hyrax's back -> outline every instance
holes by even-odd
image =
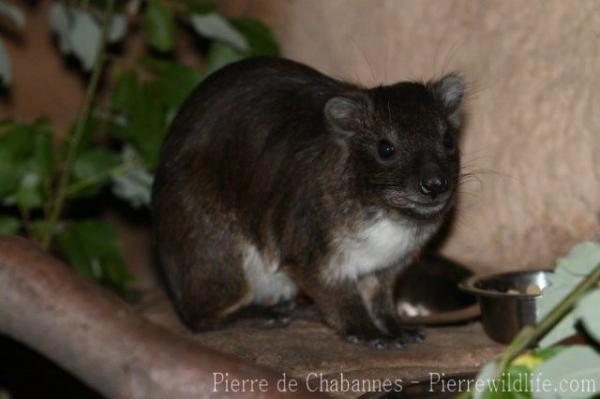
[[[181,315],[192,328],[202,328],[216,323],[249,303],[272,305],[293,297],[299,287],[315,301],[326,321],[340,332],[369,342],[385,340],[395,345],[419,340],[422,334],[404,326],[395,307],[392,287],[396,277],[411,261],[437,229],[451,206],[458,180],[459,153],[455,143],[460,124],[460,107],[464,86],[459,76],[450,75],[434,82],[406,82],[366,89],[333,80],[303,65],[284,60],[263,58],[240,62],[218,71],[199,86],[182,107],[164,144],[153,192],[153,206],[158,257]]]
[[[191,327],[202,328],[253,301],[271,304],[291,297],[296,291],[295,285],[283,272],[263,274],[263,268],[272,273],[279,267],[278,254],[272,252],[263,216],[267,209],[282,199],[285,175],[280,172],[297,146],[313,140],[324,132],[321,114],[325,100],[347,87],[303,65],[281,59],[257,58],[231,65],[215,73],[199,86],[183,105],[163,146],[153,192],[155,235],[159,261],[181,314]],[[293,140],[287,139],[291,135],[298,136]]]

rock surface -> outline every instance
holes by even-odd
[[[274,29],[285,56],[305,62],[334,76],[370,85],[406,79],[428,79],[453,70],[461,72],[471,84],[469,103],[469,123],[461,144],[465,162],[465,171],[475,175],[464,187],[455,226],[443,250],[449,257],[483,269],[504,270],[522,267],[546,267],[578,241],[596,237],[600,227],[600,134],[600,121],[595,110],[600,102],[600,58],[597,47],[600,30],[600,3],[593,0],[570,2],[555,0],[525,3],[515,0],[422,2],[409,0],[301,0],[224,0],[218,3],[227,14],[258,16]],[[41,2],[37,7],[25,8],[28,23],[19,40],[5,40],[14,68],[14,80],[10,102],[0,101],[0,117],[12,116],[18,120],[31,120],[47,114],[61,130],[70,126],[84,95],[80,77],[67,67],[49,37],[47,18],[48,2]],[[197,51],[182,39],[177,52],[191,65],[201,66]],[[126,45],[132,63],[143,49],[143,37],[134,33]],[[52,94],[40,96],[40,87]],[[39,68],[40,60],[44,60],[44,68]]]
[[[227,353],[282,373],[316,384],[320,382],[318,376],[321,372],[325,380],[339,378],[341,373],[351,381],[393,380],[400,379],[405,383],[429,378],[429,373],[446,373],[447,375],[474,371],[500,353],[504,347],[491,341],[484,333],[480,323],[476,322],[455,326],[427,328],[427,337],[423,344],[410,345],[402,350],[379,351],[346,342],[320,322],[313,307],[301,307],[294,312],[290,325],[284,328],[257,328],[254,323],[242,321],[226,329],[192,335],[199,342],[221,352]],[[143,294],[135,309],[152,321],[176,333],[187,336],[191,334],[180,322],[171,303],[156,276],[151,270],[151,248],[146,229],[119,222],[118,218],[110,217],[111,221],[117,225],[123,234],[124,244],[131,250],[126,253],[127,262],[136,276],[136,287]],[[359,393],[334,390],[329,394],[340,397],[357,397]]]
[[[461,144],[466,172],[474,173],[477,178],[464,185],[455,227],[444,249],[445,254],[466,264],[494,270],[504,270],[522,267],[546,267],[578,241],[596,237],[600,229],[600,120],[596,112],[600,99],[598,39],[600,35],[600,3],[596,1],[567,2],[559,0],[526,3],[516,0],[426,2],[407,0],[379,0],[375,1],[317,0],[288,1],[270,0],[227,0],[225,10],[232,13],[258,16],[273,27],[286,56],[306,63],[334,76],[352,80],[368,86],[408,79],[430,79],[453,70],[461,72],[471,84],[469,103],[469,122]]]
[[[367,387],[375,381],[392,381],[401,380],[404,385],[424,380],[429,381],[430,373],[460,374],[473,372],[502,351],[503,347],[486,337],[478,321],[456,326],[426,328],[427,337],[424,343],[411,345],[403,349],[385,350],[375,350],[364,346],[348,343],[320,322],[313,307],[296,309],[289,326],[280,328],[259,328],[251,321],[241,321],[227,328],[193,335],[194,339],[213,349],[230,354],[290,376],[297,377],[310,388],[325,391],[335,397],[349,398],[358,397],[362,393],[342,388],[340,380],[345,379],[352,383]],[[178,320],[170,303],[162,291],[156,288],[142,300],[138,309],[151,320],[173,331],[186,335],[190,334]],[[335,387],[333,380],[339,381]]]

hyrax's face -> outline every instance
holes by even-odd
[[[420,219],[436,218],[443,214],[451,205],[458,182],[459,170],[459,152],[457,146],[457,136],[459,128],[459,107],[463,94],[463,83],[455,76],[451,75],[439,81],[427,84],[413,83],[400,83],[396,85],[376,88],[363,93],[334,98],[327,103],[325,109],[328,120],[341,137],[350,152],[350,162],[356,177],[357,189],[366,203],[370,205],[394,209],[404,214]]]

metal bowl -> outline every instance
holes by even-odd
[[[549,285],[548,277],[551,272],[547,270],[540,270],[536,271],[520,271],[479,276],[475,275],[460,283],[459,287],[463,290],[476,296],[480,307],[482,323],[485,331],[490,338],[501,343],[509,343],[525,325],[534,325],[537,321],[537,309],[536,298],[542,294],[527,294],[527,288],[534,284],[542,290]]]

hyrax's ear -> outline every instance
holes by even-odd
[[[365,94],[358,92],[335,97],[328,100],[324,107],[324,113],[329,126],[337,133],[343,137],[347,137],[353,134],[359,127],[363,126],[372,108],[372,102]]]
[[[430,83],[430,86],[434,94],[444,108],[450,121],[456,124],[459,124],[460,114],[460,109],[465,91],[465,84],[462,78],[458,74],[452,73],[437,81]]]

